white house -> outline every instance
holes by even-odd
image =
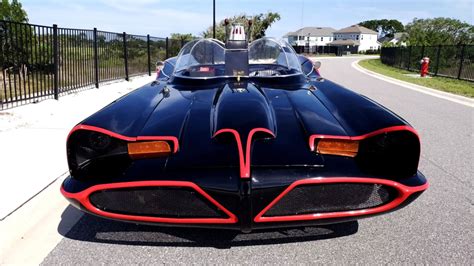
[[[362,52],[369,50],[378,50],[382,45],[377,41],[378,33],[365,27],[358,25],[352,25],[352,26],[344,28],[333,33],[335,39],[328,45],[342,47],[344,51],[349,51],[353,53]]]
[[[289,32],[282,38],[286,38],[289,44],[293,46],[313,47],[318,46],[325,46],[329,43],[333,41],[333,32],[337,30],[329,27],[305,27],[293,32]]]
[[[386,36],[381,38],[380,37],[378,41],[383,44],[384,43],[390,43],[396,46],[398,45],[401,46],[406,46],[407,44],[406,40],[408,39],[408,34],[404,32],[399,32],[394,34],[393,38],[388,37]]]

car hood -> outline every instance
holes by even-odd
[[[185,87],[166,84],[146,86],[118,100],[84,121],[85,124],[101,127],[126,136],[173,136],[179,140],[179,151],[167,160],[167,167],[226,167],[239,165],[239,144],[245,153],[250,148],[252,166],[299,165],[323,165],[323,158],[310,150],[309,139],[313,134],[345,136],[360,133],[378,127],[376,121],[369,126],[351,123],[347,113],[351,111],[336,107],[338,99],[332,98],[330,89],[335,85],[329,82],[314,85],[308,84],[285,89],[259,85],[249,82],[228,82],[212,87]],[[348,93],[346,101],[360,101],[360,109],[352,111],[363,113],[368,108],[372,114],[379,106],[353,93]],[[236,134],[218,134],[223,131],[233,132]],[[250,131],[258,131],[250,138]]]

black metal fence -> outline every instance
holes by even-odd
[[[62,94],[84,88],[99,87],[100,82],[122,79],[128,80],[131,76],[146,74],[151,75],[155,70],[155,62],[177,55],[185,41],[181,40],[129,34],[86,29],[76,29],[19,23],[0,20],[0,63],[1,67],[0,80],[0,109],[4,109],[25,103],[34,102],[53,97],[57,99]]]
[[[438,46],[419,46],[397,47],[386,47],[382,48],[380,57],[382,62],[383,63],[391,66],[410,71],[419,71],[420,67],[420,60],[424,57],[430,57],[429,73],[434,76],[442,76],[470,81],[474,81],[474,45],[464,45],[450,46],[440,45]]]
[[[334,46],[329,45],[321,46],[297,46],[293,46],[296,53],[301,54],[306,54],[310,55],[314,54],[325,55],[329,55],[331,54],[339,56],[353,54],[380,54],[380,50],[368,50],[359,52],[357,46],[348,46],[344,45]]]
[[[334,46],[328,46],[330,45],[326,46],[293,46],[294,50],[299,54],[305,53],[308,54],[337,54],[338,50],[338,47]]]

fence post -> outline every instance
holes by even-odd
[[[442,46],[440,45],[438,45],[437,55],[435,56],[437,56],[436,61],[435,71],[434,75],[437,76],[438,74],[439,67],[440,57],[440,53]]]
[[[129,77],[128,62],[128,54],[127,47],[126,32],[123,32],[123,46],[124,52],[123,50],[124,55],[125,71],[125,80],[128,81],[129,81]]]
[[[461,79],[462,70],[463,66],[464,57],[465,45],[462,45],[461,49],[461,53],[460,64],[458,73],[457,78],[457,79]]]
[[[408,57],[408,61],[407,70],[410,71],[411,59],[411,54],[412,46],[409,46]]]
[[[95,87],[98,88],[99,88],[99,78],[98,59],[98,52],[97,33],[97,28],[94,28],[93,31],[93,44],[94,62],[95,81]]]
[[[169,39],[170,38],[166,37],[165,48],[166,46],[166,60],[169,56]]]
[[[150,42],[150,36],[151,35],[147,34],[147,54],[148,70],[148,75],[151,76],[151,59]]]
[[[58,29],[56,24],[53,24],[53,52],[54,72],[54,78],[53,82],[54,90],[54,96],[55,100],[58,100],[59,96],[59,78],[58,74],[59,70],[59,62],[58,43]]]
[[[402,46],[399,47],[400,51],[400,59],[399,68],[401,69],[402,68],[403,58],[403,51]]]

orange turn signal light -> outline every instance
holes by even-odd
[[[357,155],[359,147],[359,141],[348,140],[336,139],[320,139],[317,145],[316,151],[321,154],[335,155],[353,157]]]
[[[134,142],[128,143],[128,153],[131,158],[134,159],[155,158],[154,157],[166,156],[171,154],[171,148],[168,142],[164,141],[147,141],[145,142]]]

